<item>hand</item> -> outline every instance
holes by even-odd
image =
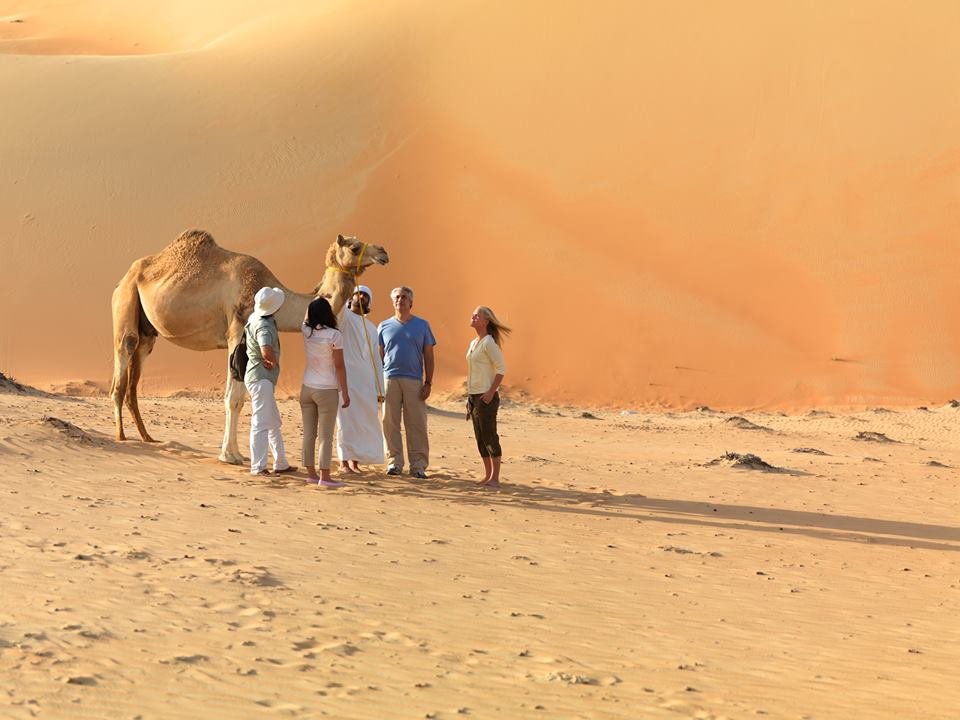
[[[384,396],[380,395],[378,395],[377,398],[377,402],[378,404],[382,404],[385,400]]]
[[[349,407],[350,405],[350,398],[349,393],[346,392],[342,394],[342,396],[343,402],[341,407],[345,409]]]
[[[426,401],[431,393],[431,384],[424,383],[420,391],[420,399]]]
[[[271,370],[275,367],[275,363],[265,358],[263,358],[263,365],[266,370]]]
[[[483,402],[488,405],[492,402],[495,391],[488,391],[481,397]]]

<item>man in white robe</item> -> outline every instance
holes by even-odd
[[[358,472],[360,463],[381,465],[384,461],[384,444],[380,414],[384,386],[382,362],[378,350],[377,326],[363,316],[369,313],[372,301],[372,292],[366,285],[359,285],[338,318],[338,327],[343,337],[343,353],[351,399],[350,407],[339,409],[336,441],[342,472]]]

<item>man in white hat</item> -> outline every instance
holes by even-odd
[[[384,446],[378,406],[383,400],[383,370],[378,348],[377,327],[365,317],[371,311],[372,291],[366,285],[359,285],[338,319],[338,327],[342,334],[344,362],[351,394],[351,405],[340,409],[338,414],[337,447],[342,471],[348,473],[359,472],[359,464],[382,464],[384,460]]]
[[[268,444],[274,459],[274,473],[288,473],[296,470],[287,460],[280,430],[281,418],[275,397],[275,388],[279,375],[279,362],[280,348],[278,327],[273,316],[283,304],[285,299],[284,292],[278,288],[263,287],[256,293],[254,310],[247,322],[245,332],[248,361],[244,382],[251,398],[252,411],[250,433],[251,475],[270,475],[267,465],[267,450]]]

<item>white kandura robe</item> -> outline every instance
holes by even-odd
[[[338,318],[338,326],[343,336],[343,352],[351,403],[349,408],[339,408],[336,437],[339,460],[355,460],[362,464],[384,464],[384,443],[380,415],[380,407],[377,401],[378,389],[369,355],[372,350],[381,396],[384,386],[382,362],[379,353],[377,328],[371,321],[349,310],[345,306]],[[364,333],[364,322],[369,336],[369,348]]]

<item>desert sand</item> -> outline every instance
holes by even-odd
[[[0,414],[0,718],[630,718],[960,718],[960,555],[960,406],[960,300],[956,280],[960,115],[960,3],[730,1],[720,3],[379,0],[0,0],[0,374]],[[336,492],[304,485],[302,475],[265,481],[218,462],[226,352],[189,352],[161,339],[145,366],[140,406],[157,444],[113,441],[110,294],[133,260],[159,251],[189,228],[207,229],[224,248],[257,256],[290,288],[308,292],[322,277],[324,250],[339,232],[387,247],[392,261],[363,276],[374,292],[373,320],[387,318],[389,288],[407,283],[438,338],[430,479],[419,483],[372,468]],[[487,304],[512,328],[503,412],[504,488],[478,489],[478,459],[460,402],[470,312]],[[295,336],[286,336],[279,390],[291,457],[299,452],[298,388],[303,365]]]
[[[499,491],[476,488],[478,459],[458,402],[437,400],[431,414],[432,476],[420,482],[370,469],[341,490],[323,490],[296,476],[263,480],[214,460],[220,441],[220,404],[214,397],[153,397],[141,404],[159,444],[115,443],[108,399],[8,391],[0,395],[0,456],[3,607],[0,611],[0,716],[92,718],[244,717],[427,718],[727,718],[956,717],[960,702],[955,680],[960,651],[959,423],[960,408],[736,415],[710,410],[632,415],[512,402],[501,413],[505,486]],[[289,450],[299,452],[299,408],[292,398],[281,402]],[[725,453],[755,454],[774,469],[736,467]]]

